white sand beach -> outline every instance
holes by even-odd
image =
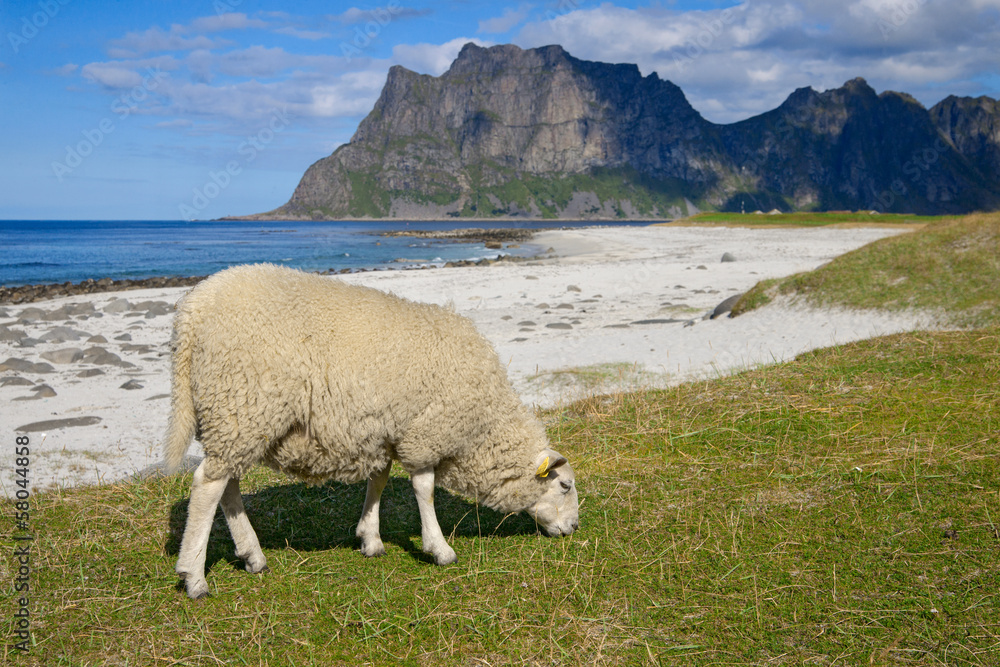
[[[886,228],[765,229],[665,226],[541,232],[533,242],[555,249],[552,257],[521,263],[499,263],[492,266],[355,273],[336,278],[389,291],[410,299],[453,305],[458,312],[471,318],[495,347],[525,403],[547,408],[591,394],[648,386],[665,386],[715,376],[787,359],[808,350],[932,325],[929,316],[811,309],[798,304],[774,304],[737,318],[704,319],[723,299],[744,292],[760,280],[813,269],[839,255],[873,241],[906,230]],[[24,305],[0,306],[0,401],[5,441],[13,445],[16,435],[28,435],[31,443],[31,483],[36,489],[115,481],[160,462],[160,443],[169,415],[169,345],[173,306],[188,288],[170,288],[77,296]],[[0,493],[13,495],[13,458],[9,456],[0,476]],[[726,252],[736,261],[721,261]],[[199,454],[197,443],[188,454]]]

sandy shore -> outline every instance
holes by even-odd
[[[743,292],[762,279],[813,269],[845,252],[903,230],[883,228],[843,229],[761,229],[682,227],[636,227],[543,232],[533,242],[556,250],[554,258],[482,267],[356,273],[338,279],[387,290],[411,299],[454,305],[492,341],[525,403],[548,407],[592,393],[646,386],[666,386],[688,380],[722,375],[765,363],[789,359],[807,350],[930,325],[927,317],[813,310],[791,304],[772,305],[738,318],[702,319],[726,298]],[[61,298],[22,306],[0,307],[0,398],[6,442],[13,444],[17,435],[28,435],[32,446],[30,474],[34,488],[114,481],[157,463],[169,410],[169,341],[174,304],[188,288],[164,288]],[[0,493],[13,495],[14,459],[9,455],[0,475]],[[726,252],[736,261],[721,261]],[[199,454],[197,443],[188,453]]]

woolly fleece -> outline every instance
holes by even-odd
[[[164,448],[168,468],[176,470],[194,436],[204,448],[207,479],[238,478],[259,461],[315,484],[331,478],[348,484],[368,479],[395,458],[409,474],[427,467],[434,467],[436,484],[503,512],[526,510],[546,492],[546,481],[535,476],[538,454],[549,446],[542,426],[516,395],[493,348],[468,319],[440,306],[412,302],[381,291],[264,263],[227,269],[199,284],[178,304],[173,337],[172,415]]]

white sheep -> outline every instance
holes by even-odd
[[[440,306],[411,302],[384,292],[272,265],[231,267],[200,283],[178,304],[173,333],[172,412],[164,448],[168,470],[177,470],[193,436],[201,442],[206,456],[194,473],[185,531],[176,568],[192,599],[208,595],[204,566],[214,511],[220,501],[239,556],[249,572],[263,572],[267,562],[243,508],[238,479],[259,462],[315,484],[330,479],[346,483],[369,480],[358,531],[364,556],[385,554],[379,531],[379,500],[395,458],[410,475],[421,517],[423,549],[441,566],[458,560],[441,531],[432,502],[435,483],[504,513],[526,510],[549,535],[568,535],[578,527],[578,500],[572,468],[559,453],[549,448],[544,428],[517,397],[494,350],[468,319]]]

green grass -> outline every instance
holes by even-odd
[[[357,553],[353,531],[365,493],[362,485],[303,486],[261,468],[243,482],[247,505],[272,571],[251,576],[240,569],[220,513],[210,541],[208,579],[214,597],[197,602],[186,599],[173,572],[191,475],[38,494],[32,501],[33,547],[31,604],[35,644],[29,656],[7,655],[13,664],[76,665],[581,664],[988,665],[1000,664],[1000,457],[1000,329],[988,330],[894,336],[811,353],[792,362],[676,389],[597,397],[545,415],[553,444],[575,463],[581,492],[581,529],[570,538],[544,539],[525,515],[504,517],[441,491],[437,503],[441,524],[461,559],[455,566],[436,567],[420,552],[418,513],[407,479],[392,477],[382,508],[387,557],[369,560]],[[0,541],[5,579],[15,570],[10,531]],[[8,624],[4,651],[14,642]]]
[[[13,664],[38,665],[385,665],[644,665],[1000,665],[1000,328],[995,322],[998,216],[974,216],[931,224],[919,231],[873,244],[793,281],[795,293],[823,299],[871,291],[874,306],[940,308],[981,324],[979,329],[898,335],[807,353],[794,361],[673,389],[594,397],[543,415],[553,446],[571,458],[581,492],[581,530],[566,539],[541,538],[527,515],[502,516],[443,491],[436,496],[440,523],[461,560],[439,569],[420,550],[419,516],[408,480],[394,475],[383,497],[382,520],[387,557],[369,560],[359,555],[353,532],[364,497],[363,485],[306,486],[261,468],[244,478],[245,503],[272,570],[260,576],[242,571],[221,515],[217,516],[207,556],[211,599],[188,601],[173,571],[185,518],[190,475],[40,493],[32,499],[31,613],[35,644],[28,656],[13,653],[13,604],[2,634],[5,657]],[[17,568],[13,522],[0,539],[0,575],[12,583]],[[620,369],[597,367],[583,370],[598,384]]]
[[[629,203],[640,216],[652,216],[667,217],[672,208],[686,210],[683,189],[677,181],[651,178],[630,168],[599,168],[586,173],[545,176],[509,173],[503,169],[495,169],[504,175],[502,185],[481,186],[483,169],[494,165],[473,165],[468,170],[470,181],[476,189],[471,200],[460,214],[464,217],[493,217],[509,214],[515,204],[521,211],[530,211],[534,205],[542,218],[556,219],[569,204],[575,193],[592,193],[599,202],[592,210],[580,212],[583,216],[597,214],[606,204],[610,205],[608,212],[620,219],[627,218],[626,208]],[[499,206],[490,201],[490,195],[499,201]]]
[[[780,295],[803,298],[816,305],[833,305],[856,309],[925,310],[939,315],[947,325],[966,327],[1000,324],[1000,214],[980,214],[962,217],[939,219],[913,232],[884,239],[841,256],[816,270],[758,284],[733,308],[736,315],[764,304]]]

